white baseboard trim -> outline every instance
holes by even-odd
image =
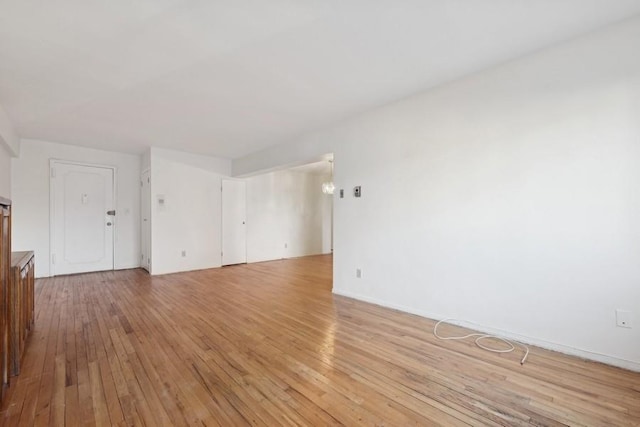
[[[105,270],[108,271],[116,271],[123,270],[140,268],[141,267],[139,263],[135,263],[137,264],[125,264],[116,266],[113,270]],[[56,277],[49,274],[43,274],[41,275],[37,275],[36,274],[35,279],[45,278]],[[92,272],[88,272],[86,273],[90,273]]]
[[[125,264],[114,267],[114,271],[123,270],[140,268],[141,267],[139,263],[135,263],[137,264]]]
[[[569,355],[578,357],[637,372],[640,372],[640,362],[633,361],[564,345],[536,338],[525,336],[514,332],[501,330],[466,321],[456,321],[450,323],[467,328],[494,335],[505,337],[523,343],[528,344]],[[394,309],[426,318],[434,320],[440,320],[447,317],[435,313],[431,313],[413,308],[391,303],[373,298],[337,289],[333,289],[334,294],[370,303],[384,307]]]

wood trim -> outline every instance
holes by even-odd
[[[11,208],[10,204],[0,204],[0,400],[3,400],[8,387],[10,383],[10,366],[11,342],[10,338],[11,322],[11,295],[10,288],[11,278],[10,274],[11,250]]]

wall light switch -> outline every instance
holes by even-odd
[[[355,187],[354,188],[354,197],[358,197],[357,198],[361,197],[361,186],[357,186]]]
[[[340,189],[339,194],[340,194],[340,198],[344,198],[344,189]]]
[[[156,196],[157,200],[158,210],[160,211],[164,211],[166,207],[166,199],[164,195],[160,194],[159,194]]]

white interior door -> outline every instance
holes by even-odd
[[[232,180],[222,180],[222,265],[228,265],[246,263],[246,187],[244,181]]]
[[[109,270],[114,268],[114,236],[115,222],[114,187],[114,172],[112,168],[81,165],[58,162],[51,162],[52,244],[51,271],[56,275]]]
[[[141,176],[141,267],[150,272],[151,244],[151,220],[150,216],[151,208],[150,172],[150,171],[144,171]]]

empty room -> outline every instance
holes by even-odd
[[[373,425],[402,426],[639,426],[640,414],[640,0],[269,0],[6,1],[0,1],[0,426]]]

